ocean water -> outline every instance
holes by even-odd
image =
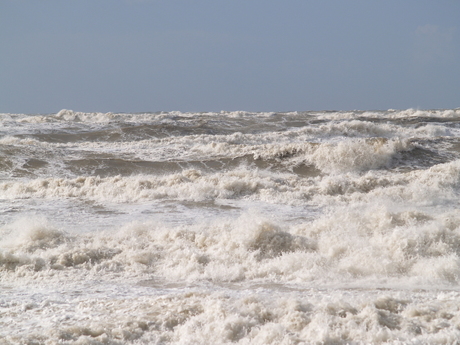
[[[258,113],[242,112],[198,113],[165,112],[153,113],[84,113],[67,110],[45,115],[0,114],[0,344],[459,344],[460,332],[460,109],[432,110]]]

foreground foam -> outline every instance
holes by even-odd
[[[231,295],[202,288],[189,288],[182,292],[172,289],[159,290],[145,286],[134,288],[135,294],[128,297],[121,286],[118,291],[110,291],[104,296],[84,285],[77,288],[86,290],[87,298],[83,301],[76,291],[61,289],[52,300],[39,301],[31,300],[18,305],[10,298],[2,298],[3,313],[4,317],[15,317],[17,323],[10,335],[1,334],[2,340],[13,344],[23,341],[34,341],[95,344],[102,343],[118,344],[129,343],[140,344],[163,343],[175,344],[188,343],[206,343],[211,339],[218,344],[242,343],[261,344],[319,343],[347,344],[357,339],[366,343],[382,343],[401,342],[409,344],[427,343],[434,344],[454,343],[459,335],[457,308],[458,293],[430,292],[399,292],[394,297],[392,291],[375,293],[363,290],[359,299],[351,293],[341,293],[317,290],[293,291],[289,293],[263,288],[234,291]],[[36,325],[33,320],[40,314],[51,322]],[[70,320],[78,320],[74,325]],[[36,294],[42,295],[44,290]]]

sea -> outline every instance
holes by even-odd
[[[211,112],[89,113],[65,110],[50,114],[0,114],[0,344],[9,344],[357,344],[460,344],[460,108],[428,110],[265,112]]]

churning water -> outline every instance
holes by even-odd
[[[205,113],[82,113],[65,110],[49,115],[0,114],[0,344],[361,344],[365,343],[434,344],[457,343],[460,336],[460,110],[425,110],[385,111],[259,113],[237,112]]]

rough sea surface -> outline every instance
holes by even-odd
[[[459,344],[460,329],[460,110],[408,110],[381,111],[257,113],[243,112],[198,113],[163,112],[157,113],[84,113],[67,110],[45,115],[0,114],[0,344],[451,344]]]

